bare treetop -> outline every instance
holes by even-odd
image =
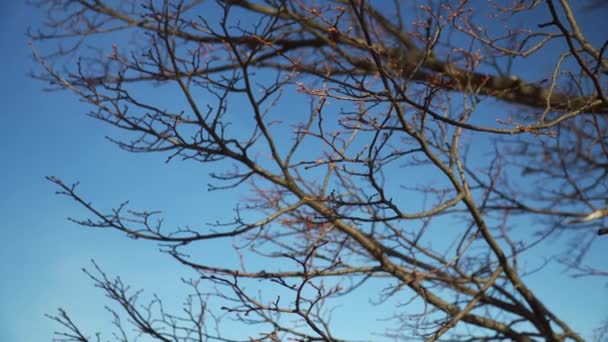
[[[571,248],[554,252],[575,276],[606,275],[606,271],[585,262],[586,251],[607,232],[608,200],[608,121],[606,38],[601,43],[587,37],[578,21],[585,7],[562,1],[279,1],[146,1],[48,0],[37,4],[48,12],[48,21],[30,32],[34,53],[43,69],[33,77],[49,82],[52,89],[68,89],[92,107],[91,116],[126,131],[112,141],[131,152],[161,152],[166,158],[205,163],[215,181],[209,190],[243,192],[243,200],[235,206],[235,218],[218,217],[215,225],[173,229],[163,226],[158,212],[129,209],[126,203],[108,211],[93,205],[76,188],[55,177],[48,177],[67,195],[89,210],[92,218],[73,220],[84,226],[117,229],[130,237],[158,241],[170,256],[196,273],[184,317],[141,309],[122,282],[109,277],[100,269],[88,274],[122,309],[138,333],[159,341],[255,340],[343,341],[351,338],[333,330],[330,308],[354,295],[368,282],[381,281],[380,302],[390,307],[390,324],[368,326],[383,337],[396,340],[507,341],[580,341],[584,339],[526,284],[528,252],[550,237],[570,241]],[[187,251],[218,239],[232,239],[241,264],[228,269],[189,256]],[[219,310],[258,330],[260,335],[236,337],[213,324]],[[53,318],[67,329],[57,334],[69,341],[90,341],[63,309]],[[244,285],[253,279],[265,284],[259,295]],[[128,331],[115,319],[122,340],[129,340]],[[201,308],[191,306],[195,297]],[[266,267],[250,269],[252,263]]]

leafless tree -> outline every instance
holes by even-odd
[[[216,182],[209,189],[222,192],[237,188],[249,193],[232,218],[219,218],[218,225],[173,229],[156,224],[157,213],[120,206],[110,210],[94,207],[74,186],[50,176],[63,193],[89,210],[91,218],[74,220],[84,226],[116,229],[130,237],[159,242],[176,261],[192,269],[196,275],[183,317],[166,314],[159,299],[142,310],[121,280],[110,278],[100,269],[88,274],[124,311],[114,311],[117,341],[131,339],[120,318],[125,316],[138,333],[159,341],[196,341],[229,340],[220,328],[214,329],[217,309],[259,330],[260,334],[241,337],[245,340],[343,341],[330,324],[331,306],[370,282],[380,284],[377,300],[392,305],[390,325],[377,333],[394,340],[507,341],[583,341],[575,328],[559,318],[526,283],[526,275],[534,271],[522,265],[523,254],[549,237],[572,242],[559,258],[578,275],[607,275],[600,266],[586,264],[585,250],[607,230],[608,111],[606,42],[588,38],[576,20],[585,6],[565,0],[455,1],[275,0],[161,1],[43,0],[36,5],[48,11],[48,22],[29,33],[43,72],[33,75],[56,89],[68,89],[93,108],[89,115],[133,135],[112,140],[122,149],[135,152],[162,152],[167,158],[207,164]],[[188,256],[193,246],[218,239],[232,239],[242,264],[226,269]],[[51,317],[65,328],[56,337],[70,341],[92,341],[64,310]],[[166,98],[145,96],[151,85],[181,95],[182,106],[170,109]],[[257,269],[246,266],[253,260],[282,260]],[[226,304],[214,310],[206,304],[208,298],[217,298]],[[260,282],[259,293],[246,286],[252,279]],[[234,165],[217,172],[217,165]]]

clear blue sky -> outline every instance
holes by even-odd
[[[65,307],[88,332],[102,330],[109,325],[110,317],[103,308],[108,302],[79,269],[90,266],[89,260],[94,259],[110,274],[119,275],[135,288],[145,287],[149,293],[157,293],[171,303],[180,304],[185,287],[179,281],[180,277],[189,275],[188,270],[177,265],[153,244],[129,239],[115,232],[85,229],[67,221],[67,216],[82,217],[84,213],[72,200],[54,195],[56,188],[43,177],[50,175],[58,176],[69,182],[80,181],[82,191],[103,208],[108,208],[126,200],[141,209],[163,209],[169,224],[203,223],[230,215],[238,193],[207,193],[207,169],[180,162],[165,164],[163,155],[147,154],[127,154],[103,138],[116,133],[105,125],[85,116],[86,108],[71,95],[63,92],[46,93],[42,91],[43,84],[30,79],[26,74],[35,66],[24,33],[27,27],[43,20],[42,13],[26,6],[19,1],[1,1],[0,6],[0,61],[4,68],[0,83],[2,130],[0,137],[0,228],[3,240],[0,249],[0,341],[28,342],[33,341],[49,341],[56,324],[44,317],[44,313],[54,313],[57,307]],[[541,291],[541,298],[578,331],[588,337],[601,321],[608,318],[608,291],[605,279],[571,279],[563,276],[561,267],[553,264],[546,271],[529,279],[532,287]],[[608,260],[608,237],[595,246],[591,258]],[[209,254],[222,258],[222,244],[209,249]],[[346,324],[362,327],[357,321],[358,315],[352,315]]]

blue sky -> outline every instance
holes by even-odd
[[[42,92],[43,84],[32,80],[26,75],[35,66],[24,34],[28,25],[34,25],[42,19],[41,13],[15,1],[1,3],[0,41],[3,65],[8,66],[1,81],[4,127],[0,145],[2,160],[0,188],[4,194],[0,199],[1,228],[5,242],[0,249],[0,269],[3,276],[0,282],[0,341],[49,341],[55,325],[42,315],[55,312],[56,307],[63,307],[75,314],[85,327],[103,326],[111,319],[103,308],[107,302],[100,291],[94,288],[80,268],[90,266],[89,260],[94,259],[111,274],[119,274],[137,289],[151,282],[160,294],[166,288],[170,294],[181,277],[188,275],[151,244],[124,238],[114,232],[83,229],[66,220],[67,216],[82,217],[84,213],[73,201],[54,194],[57,189],[44,178],[49,175],[59,176],[69,182],[82,181],[82,192],[95,195],[95,203],[107,208],[128,199],[139,208],[169,208],[174,217],[183,217],[185,224],[199,208],[212,208],[217,213],[231,214],[231,206],[220,195],[208,196],[206,192],[206,172],[187,169],[178,163],[165,164],[161,155],[135,155],[119,150],[104,137],[116,132],[83,115],[87,109],[70,94]],[[179,192],[179,200],[157,194]]]
[[[116,134],[114,130],[84,115],[88,108],[66,92],[42,92],[43,84],[30,79],[26,74],[37,65],[31,58],[24,32],[29,25],[35,25],[43,19],[41,12],[27,7],[19,1],[3,1],[0,5],[0,60],[5,67],[0,81],[3,129],[0,138],[0,211],[3,244],[0,250],[0,341],[48,341],[56,325],[45,317],[44,313],[54,313],[57,307],[65,307],[90,333],[108,327],[110,317],[103,308],[108,302],[81,271],[81,267],[89,267],[92,258],[110,274],[119,275],[135,288],[145,287],[149,293],[157,293],[171,304],[180,304],[185,288],[178,279],[191,273],[177,265],[153,244],[129,239],[113,231],[94,231],[76,225],[66,220],[67,216],[82,217],[85,213],[70,199],[55,195],[56,188],[44,176],[58,176],[68,182],[81,181],[80,190],[101,207],[108,208],[129,199],[135,208],[162,209],[170,225],[210,222],[222,217],[231,217],[233,205],[240,195],[233,192],[207,193],[208,169],[189,163],[164,163],[164,156],[156,154],[132,154],[122,151],[106,140],[104,136]],[[548,270],[532,277],[529,281],[534,289],[540,290],[548,305],[585,336],[590,336],[593,328],[608,316],[608,291],[602,279],[572,279],[563,276],[561,266],[551,265]],[[206,244],[208,254],[218,258],[231,258],[223,250],[230,245]],[[606,238],[595,246],[590,257],[596,260],[605,259],[608,242]],[[358,315],[351,315],[348,322],[355,325]],[[577,291],[572,295],[566,289]]]

